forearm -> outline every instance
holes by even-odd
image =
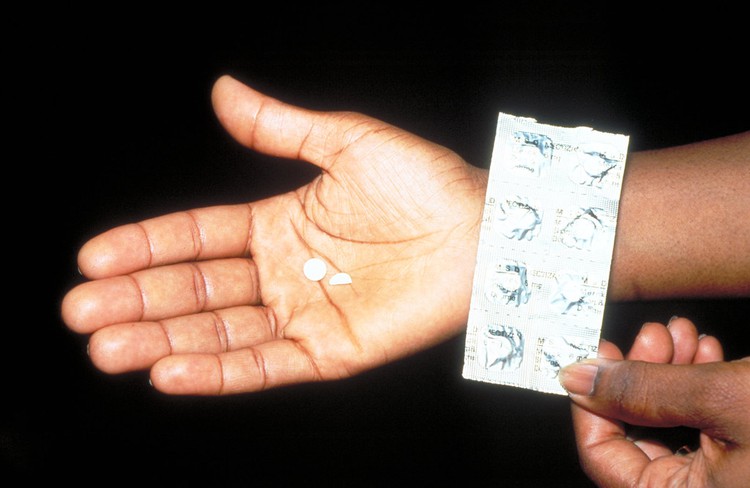
[[[674,148],[631,153],[628,158],[622,190],[608,298],[615,301],[750,296],[750,132]],[[476,255],[467,253],[464,261],[456,264],[458,272],[473,273]],[[469,307],[470,295],[467,290],[465,311],[455,319],[456,328],[463,327]],[[485,197],[483,192],[477,192],[478,208]],[[488,172],[481,170],[486,186]],[[471,275],[466,275],[464,282],[471,283]],[[478,240],[470,244],[476,248]]]
[[[654,299],[676,297],[750,296],[750,131],[739,135],[674,148],[634,153],[629,156],[623,186],[609,298],[617,300]]]

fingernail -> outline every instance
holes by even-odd
[[[708,336],[706,335],[708,334],[701,334],[698,336],[698,340],[700,340]]]
[[[675,320],[679,318],[677,315],[672,315],[674,316],[671,316],[668,322],[667,327],[669,327],[671,323]]]
[[[567,366],[561,369],[558,377],[561,384],[569,393],[588,396],[593,392],[596,376],[599,369],[597,365],[590,362],[579,362]]]

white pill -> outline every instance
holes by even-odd
[[[326,275],[327,269],[325,262],[318,258],[312,258],[305,263],[303,271],[306,278],[312,281],[320,281]]]
[[[336,273],[329,281],[329,285],[343,285],[352,283],[352,279],[350,275],[346,273]]]

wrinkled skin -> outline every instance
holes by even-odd
[[[151,383],[164,392],[186,394],[221,394],[255,391],[292,383],[343,378],[423,349],[454,335],[466,322],[487,173],[471,166],[451,151],[382,122],[354,113],[319,113],[291,107],[225,77],[217,81],[212,96],[217,115],[229,133],[248,148],[281,157],[303,159],[321,168],[321,174],[299,190],[244,205],[208,208],[173,214],[110,230],[86,243],[79,255],[79,268],[90,280],[67,293],[62,310],[64,321],[75,331],[92,334],[88,349],[95,366],[112,373],[151,368]],[[327,263],[329,274],[320,282],[307,281],[302,271],[306,259],[320,257]],[[330,286],[327,280],[338,271],[351,274],[352,285]]]
[[[750,358],[724,363],[722,347],[715,337],[699,336],[693,322],[683,318],[671,320],[668,328],[658,323],[649,323],[644,326],[624,362],[622,354],[615,345],[603,341],[599,356],[614,360],[601,363],[592,395],[573,395],[573,418],[582,468],[601,487],[745,487],[750,476],[750,426],[747,415],[750,404]],[[699,430],[699,446],[693,446],[690,452],[675,453],[657,440],[632,438],[627,425],[668,428],[682,425]]]

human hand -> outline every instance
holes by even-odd
[[[91,280],[71,290],[62,301],[62,317],[75,332],[90,333],[89,354],[96,367],[111,373],[150,368],[152,385],[163,392],[182,394],[223,394],[256,391],[292,383],[343,378],[431,346],[459,332],[466,323],[487,172],[471,166],[451,151],[385,123],[354,113],[322,113],[289,106],[225,77],[216,82],[212,98],[218,118],[231,135],[245,146],[271,155],[306,160],[322,169],[315,180],[295,191],[243,205],[206,208],[172,214],[112,229],[84,244],[78,258],[80,271]],[[323,258],[329,269],[326,279],[314,283],[303,276],[303,264],[311,257]],[[350,273],[353,283],[334,287],[326,281],[335,272]]]
[[[589,477],[601,487],[661,486],[745,487],[750,477],[750,358],[724,363],[722,348],[716,339],[709,336],[699,337],[695,326],[687,319],[679,318],[671,321],[668,328],[656,323],[645,324],[624,362],[620,349],[608,342],[602,342],[599,359],[577,363],[561,370],[561,381],[571,394],[573,421],[582,467]],[[700,447],[691,452],[673,451],[657,441],[646,439],[631,439],[625,422],[632,425],[654,427],[688,426],[699,430]]]

